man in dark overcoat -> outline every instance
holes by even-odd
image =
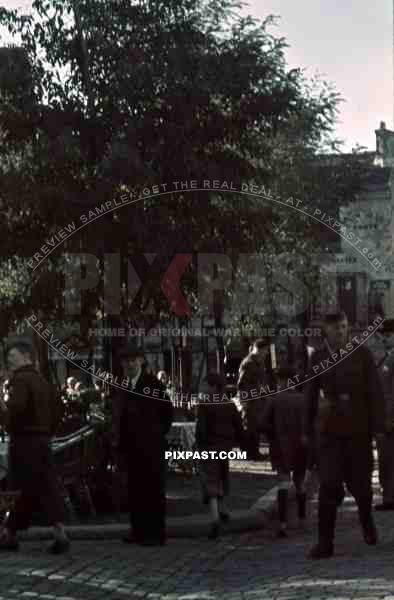
[[[360,335],[350,339],[348,319],[345,313],[341,311],[325,318],[325,344],[313,355],[306,389],[305,442],[315,435],[320,484],[318,506],[318,544],[310,551],[310,559],[329,558],[333,553],[333,546],[337,507],[343,496],[344,482],[356,501],[365,542],[372,545],[377,544],[377,534],[372,514],[372,470],[373,466],[372,439],[383,435],[385,424],[384,402],[381,382],[371,352],[362,344],[366,336]]]
[[[51,447],[51,437],[55,434],[56,420],[56,395],[52,386],[35,368],[32,347],[28,340],[21,339],[10,344],[7,357],[8,367],[11,374],[9,399],[6,404],[1,402],[0,418],[9,433],[8,467],[7,480],[9,488],[22,494],[10,513],[5,526],[5,535],[0,541],[0,550],[18,550],[19,545],[16,535],[18,530],[28,528],[34,508],[40,508],[53,527],[54,541],[48,550],[55,555],[68,551],[69,542],[63,526],[64,504],[59,487]]]
[[[374,355],[376,365],[379,371],[382,380],[386,411],[386,422],[385,435],[380,438],[377,445],[378,455],[379,480],[382,491],[382,502],[374,506],[377,511],[394,511],[394,342],[393,329],[394,321],[386,319],[384,324],[382,333],[379,332],[375,335],[370,348]]]
[[[124,374],[122,384],[125,389],[120,389],[113,399],[113,415],[117,449],[122,454],[128,472],[128,493],[131,531],[123,540],[127,543],[137,543],[143,545],[162,545],[166,542],[165,525],[166,499],[166,474],[167,468],[165,456],[167,442],[166,437],[173,419],[173,407],[164,387],[156,377],[147,372],[143,350],[130,344],[119,352]]]

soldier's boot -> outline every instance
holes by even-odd
[[[209,499],[209,504],[211,519],[211,526],[208,535],[208,539],[213,540],[219,536],[220,532],[220,521],[218,505],[218,497],[213,497]]]
[[[370,508],[364,508],[359,506],[359,518],[362,529],[365,542],[369,545],[376,545],[378,541],[378,536],[372,513]]]
[[[318,513],[318,536],[319,534],[318,542],[311,550],[309,554],[309,558],[314,559],[320,559],[329,558],[333,555],[334,549],[333,545],[337,507],[335,503],[322,503],[319,498]]]
[[[305,520],[306,516],[306,493],[304,492],[297,492],[296,495],[297,509],[297,513],[298,519],[302,521]]]
[[[284,489],[279,489],[277,493],[277,500],[279,523],[279,529],[277,535],[280,538],[287,537],[287,525],[288,503],[288,491]]]

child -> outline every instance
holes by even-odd
[[[288,389],[288,380],[291,376],[291,372],[287,369],[281,369],[278,374],[280,389],[285,391],[268,396],[263,416],[263,429],[267,432],[270,444],[270,454],[272,469],[277,471],[278,486],[277,501],[279,524],[278,537],[287,537],[288,493],[292,480],[295,486],[298,516],[302,524],[306,516],[306,496],[304,485],[307,463],[307,450],[303,442],[303,424],[304,396],[296,389]]]
[[[223,451],[230,452],[233,447],[241,444],[243,436],[242,419],[235,405],[225,394],[225,380],[217,372],[207,375],[206,382],[205,398],[201,399],[197,411],[196,446],[199,451]],[[212,523],[208,538],[213,539],[218,538],[221,522],[226,523],[229,519],[229,515],[224,505],[224,498],[229,492],[229,458],[208,458],[200,461],[200,473],[203,489],[204,501],[209,505]],[[217,393],[216,399],[212,396]]]

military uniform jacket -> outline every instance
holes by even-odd
[[[341,360],[338,350],[338,357],[335,362],[332,354],[327,346],[315,352],[312,357],[306,389],[304,424],[305,435],[310,435],[315,432],[348,436],[359,435],[371,436],[376,433],[384,432],[385,424],[385,406],[382,385],[372,354],[368,348],[361,346],[352,351],[353,344],[348,344]]]

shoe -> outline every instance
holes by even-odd
[[[220,521],[223,523],[228,523],[230,519],[230,515],[228,513],[224,512],[220,512],[219,515]]]
[[[18,540],[14,539],[2,538],[4,539],[0,539],[0,551],[4,551],[15,552],[19,550],[19,544]]]
[[[219,535],[220,531],[220,527],[219,523],[213,523],[211,527],[208,535],[208,539],[211,540],[217,539]]]
[[[321,559],[329,558],[333,556],[333,543],[326,543],[320,542],[314,546],[309,553],[309,558],[314,560]]]
[[[70,546],[70,542],[67,538],[63,540],[57,539],[48,547],[48,552],[51,554],[55,555],[59,555],[69,551]]]
[[[388,503],[384,502],[380,504],[379,504],[374,507],[376,511],[393,511],[394,509],[394,503]]]

